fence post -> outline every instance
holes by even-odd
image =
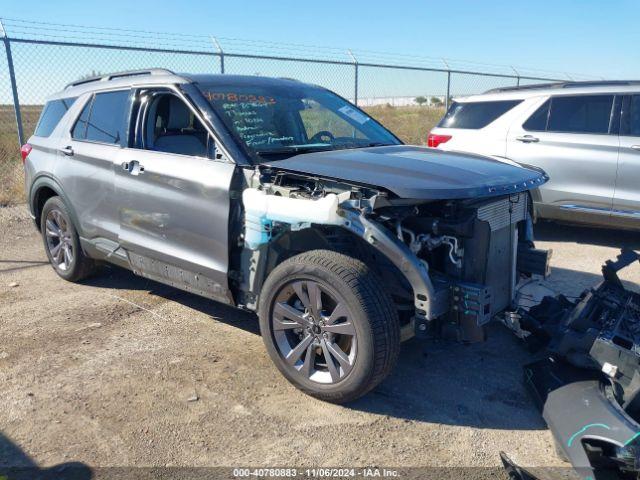
[[[449,107],[450,92],[451,70],[450,66],[445,58],[441,58],[442,61],[447,71],[447,86],[445,100],[445,111],[448,111]]]
[[[511,68],[514,72],[516,76],[516,86],[520,86],[520,82],[521,78],[519,73],[512,65]]]
[[[221,46],[216,37],[212,36],[211,38],[214,44],[218,51],[220,58],[220,72],[221,74],[225,74],[224,53],[224,52]]]
[[[448,111],[449,107],[450,95],[451,73],[449,69],[447,72],[447,85],[445,101],[445,111]]]
[[[22,120],[19,99],[12,56],[10,42],[1,20],[0,21],[0,28],[3,38],[7,60],[8,69],[11,85],[14,108],[15,118],[17,129],[17,134],[20,147],[24,144],[24,138]]]
[[[353,54],[351,50],[348,50],[348,54],[349,54],[353,61],[354,67],[354,103],[357,107],[358,103],[358,85],[359,75],[358,66],[358,62],[356,58]]]

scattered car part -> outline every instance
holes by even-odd
[[[637,478],[640,467],[640,294],[626,289],[616,274],[619,270],[640,259],[640,255],[630,250],[623,250],[616,261],[607,261],[603,268],[603,281],[597,286],[584,292],[574,303],[562,296],[544,298],[542,302],[526,311],[521,308],[517,334],[524,330],[529,331],[525,339],[533,349],[546,348],[546,357],[525,366],[525,381],[556,440],[560,452],[568,459],[583,478]]]

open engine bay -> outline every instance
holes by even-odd
[[[484,339],[483,326],[500,312],[511,309],[518,281],[522,276],[547,275],[549,267],[550,252],[535,249],[532,241],[529,196],[526,191],[496,195],[481,199],[441,200],[424,200],[396,198],[383,190],[273,169],[257,169],[247,181],[251,187],[243,190],[244,222],[244,247],[239,270],[251,270],[240,287],[245,303],[250,306],[259,289],[260,271],[282,258],[282,252],[290,253],[317,243],[318,247],[338,249],[373,266],[389,288],[400,313],[405,337],[425,334],[435,329],[440,334],[462,341],[480,341]]]

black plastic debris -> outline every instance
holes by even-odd
[[[616,273],[640,258],[637,252],[624,249],[615,261],[607,261],[603,268],[603,281],[595,287],[586,291],[574,302],[562,296],[544,298],[540,304],[520,313],[520,328],[531,333],[525,339],[530,350],[545,353],[541,359],[524,367],[525,381],[555,439],[558,452],[569,461],[581,478],[604,479],[640,479],[640,295],[625,288]]]

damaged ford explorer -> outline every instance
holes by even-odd
[[[326,401],[347,402],[366,394],[391,372],[403,339],[433,333],[468,342],[483,340],[483,327],[493,316],[513,308],[516,286],[522,277],[548,273],[549,253],[533,247],[530,191],[548,180],[544,172],[493,158],[407,146],[370,116],[330,90],[293,80],[229,75],[179,75],[161,68],[104,75],[75,82],[48,99],[34,134],[22,148],[29,204],[53,268],[64,279],[76,282],[95,272],[102,262],[131,269],[135,274],[257,313],[267,353],[284,376],[300,390]]]

